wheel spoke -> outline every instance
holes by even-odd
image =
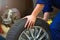
[[[33,39],[34,37],[33,33],[34,29],[30,29],[30,32]]]
[[[35,38],[36,38],[38,31],[38,30],[35,26],[34,30],[34,34]]]
[[[20,37],[19,40],[26,40],[24,38]]]
[[[30,40],[29,34],[28,36],[25,32],[24,32],[23,32],[28,39]]]
[[[46,36],[46,33],[42,34],[42,36],[38,39],[41,40]]]
[[[38,38],[39,37],[42,30],[41,28],[38,33],[36,38]]]

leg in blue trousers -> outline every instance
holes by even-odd
[[[51,25],[50,24],[50,28],[51,36],[52,36],[51,39],[54,40],[60,40],[60,12],[58,12],[53,21]]]

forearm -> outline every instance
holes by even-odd
[[[36,18],[39,13],[40,12],[41,12],[44,6],[44,4],[37,4],[31,15],[35,16]]]
[[[45,12],[43,18],[46,22],[47,21],[49,17],[50,12]]]

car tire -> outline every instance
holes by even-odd
[[[21,34],[26,28],[24,28],[25,22],[26,24],[27,19],[26,18],[24,19],[17,20],[17,21],[11,28],[8,33],[6,37],[6,40],[18,40],[18,39]],[[34,26],[40,26],[44,29],[45,29],[49,36],[50,38],[50,33],[49,26],[45,21],[39,18],[38,17]]]

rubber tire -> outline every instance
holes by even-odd
[[[27,20],[28,19],[21,19],[19,20],[12,26],[7,35],[6,40],[18,40],[19,37],[21,33],[25,30],[24,26]],[[35,25],[36,26],[40,26],[46,30],[46,31],[49,35],[50,37],[50,33],[49,26],[46,22],[41,19],[37,18]]]

